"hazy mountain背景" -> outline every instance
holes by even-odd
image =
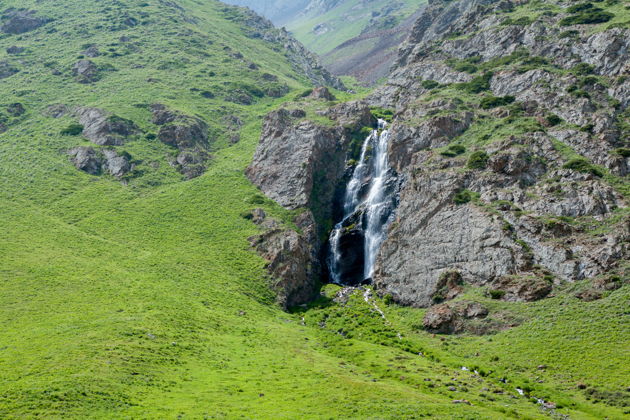
[[[422,418],[483,419],[509,418],[620,419],[630,414],[628,351],[629,245],[628,182],[630,159],[630,4],[626,1],[489,0],[371,1],[232,1],[251,10],[210,0],[123,0],[57,1],[2,1],[0,13],[0,207],[3,221],[0,240],[0,418]]]
[[[364,84],[372,85],[386,76],[397,55],[397,49],[407,36],[414,22],[426,4],[426,0],[383,1],[379,0],[316,0],[292,2],[258,0],[227,0],[228,3],[248,7],[267,17],[278,25],[284,26],[299,40],[314,52],[322,55],[322,61],[332,73],[341,76],[352,76]]]

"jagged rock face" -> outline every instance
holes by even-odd
[[[76,168],[92,175],[96,175],[100,174],[102,162],[94,148],[81,146],[71,149],[68,153],[70,156],[72,161]]]
[[[122,145],[127,137],[137,134],[139,130],[133,122],[109,113],[101,109],[85,107],[76,109],[76,115],[78,116],[80,124],[84,126],[83,135],[92,142],[98,145],[107,145],[111,146]]]
[[[433,0],[418,19],[388,82],[366,100],[369,104],[394,110],[388,160],[402,180],[396,217],[378,254],[373,281],[380,295],[390,294],[398,303],[423,307],[455,297],[467,285],[486,288],[507,301],[531,301],[548,297],[555,285],[617,272],[628,258],[630,233],[622,187],[625,177],[613,179],[593,164],[609,169],[612,176],[626,177],[630,167],[628,157],[627,108],[630,103],[630,82],[625,75],[628,71],[630,34],[627,29],[615,28],[592,32],[587,24],[571,27],[571,39],[560,36],[562,15],[539,15],[537,23],[506,24],[503,12],[520,6],[520,1],[463,0],[455,2]],[[312,193],[316,184],[330,191],[341,177],[346,146],[333,140],[335,127],[319,127],[287,112],[270,119],[249,176],[269,196],[290,208],[313,206]],[[466,313],[447,305],[427,321],[431,331],[458,332],[457,322]],[[346,255],[348,272],[363,264],[353,251],[353,237],[360,227],[348,221]],[[359,111],[349,107],[329,112],[342,128]],[[470,57],[478,67],[469,73],[457,66]],[[598,234],[580,224],[588,221],[601,224],[603,233]],[[459,283],[444,281],[446,274],[457,272]],[[318,171],[328,174],[315,181]],[[328,198],[318,204],[332,204]]]
[[[250,238],[250,243],[262,257],[268,261],[267,269],[272,279],[272,287],[277,293],[278,303],[286,309],[311,301],[316,295],[320,277],[320,269],[317,259],[319,247],[314,220],[310,212],[305,212],[296,218],[295,223],[300,228],[301,234],[290,228],[283,228],[275,221],[267,217],[262,209],[257,209],[252,212],[252,219],[256,224],[268,230],[260,235]]]
[[[332,101],[336,100],[335,96],[325,87],[316,87],[313,91],[309,96],[311,98],[316,99],[320,99],[328,101]]]
[[[429,148],[437,148],[447,145],[452,139],[465,131],[471,124],[473,115],[470,111],[465,113],[448,116],[433,117],[416,127],[403,125],[397,125],[392,128],[389,146],[390,161],[393,167],[398,171],[400,171],[409,164],[413,155],[418,151]]]
[[[282,109],[269,115],[264,125],[260,144],[252,162],[246,172],[250,180],[268,196],[287,208],[294,209],[309,206],[314,198],[329,203],[333,197],[313,197],[314,179],[317,174],[323,175],[330,186],[343,175],[344,157],[334,156],[334,152],[343,136],[343,130],[338,127],[321,127],[309,121],[301,121],[293,117],[288,110]]]
[[[303,207],[328,209],[330,211],[335,190],[339,181],[345,175],[345,153],[350,139],[349,132],[353,127],[359,127],[367,122],[369,126],[373,121],[368,106],[355,103],[350,103],[330,110],[328,115],[336,120],[338,125],[331,127],[319,125],[302,119],[305,115],[300,111],[279,110],[269,114],[264,124],[261,139],[252,163],[246,170],[247,177],[268,196],[287,208],[294,209]]]
[[[0,28],[1,31],[7,34],[20,34],[34,30],[49,22],[51,20],[35,16],[36,12],[34,11],[23,9],[8,9],[3,12],[2,21]]]

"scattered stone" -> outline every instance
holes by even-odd
[[[73,73],[77,82],[84,84],[94,83],[100,79],[100,72],[96,64],[91,61],[92,60],[82,59],[77,62],[73,67]]]
[[[35,11],[23,9],[15,9],[11,8],[4,11],[2,18],[2,24],[0,27],[0,31],[9,34],[20,34],[34,30],[47,23],[50,22],[50,19],[35,17]]]
[[[14,55],[23,53],[26,49],[24,47],[12,46],[6,49],[7,54],[9,54]]]
[[[127,156],[119,156],[116,151],[107,149],[102,151],[105,158],[105,162],[106,170],[112,175],[118,178],[122,177],[131,170],[131,165]]]
[[[19,72],[19,70],[10,64],[6,61],[0,61],[0,79],[4,79],[14,75],[15,74]]]
[[[328,101],[332,101],[336,100],[336,97],[331,93],[327,87],[318,87],[314,88],[312,92],[309,96],[309,98],[315,99],[319,99]]]
[[[423,324],[426,330],[436,333],[450,333],[453,329],[453,322],[455,318],[455,315],[451,308],[446,304],[442,304],[431,307],[426,313],[423,320]]]
[[[24,107],[21,103],[15,103],[8,105],[7,110],[7,111],[11,116],[16,117],[23,115],[26,111]]]
[[[551,282],[538,277],[528,276],[521,277],[519,276],[503,276],[493,283],[494,290],[500,291],[504,292],[503,296],[503,300],[515,302],[527,302],[536,301],[545,298],[552,290],[553,286]]]
[[[63,104],[52,104],[54,105],[49,105],[44,112],[45,115],[55,118],[59,118],[68,114],[69,110],[67,106]]]
[[[458,404],[473,405],[468,400],[462,399],[458,399],[460,400],[453,400],[452,403],[454,404]]]
[[[97,46],[95,45],[91,45],[85,50],[84,50],[82,54],[87,57],[92,58],[94,58],[100,56],[101,54]]]
[[[94,148],[90,147],[81,146],[72,149],[68,152],[75,167],[80,170],[92,175],[99,175],[101,171],[102,160],[98,155]]]
[[[579,299],[585,302],[590,302],[601,299],[603,297],[602,296],[601,292],[591,289],[587,289],[576,294],[575,296]]]

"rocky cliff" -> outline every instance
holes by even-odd
[[[380,293],[409,306],[429,306],[455,296],[462,287],[481,287],[498,298],[509,300],[534,300],[546,297],[559,284],[614,275],[627,279],[630,218],[627,210],[629,159],[630,47],[627,11],[612,0],[579,7],[567,2],[494,1],[484,0],[437,1],[432,1],[414,25],[387,83],[365,100],[372,109],[390,109],[393,115],[388,159],[402,181],[397,216],[380,251],[373,280]],[[273,113],[269,118],[254,163],[247,174],[269,196],[288,208],[313,207],[312,192],[318,188],[325,192],[317,206],[328,206],[334,219],[334,190],[352,157],[339,127],[323,127],[303,119],[298,125]],[[453,272],[460,280],[454,290],[442,280]],[[319,230],[330,229],[319,220]]]

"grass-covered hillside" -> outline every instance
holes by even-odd
[[[300,15],[286,26],[294,35],[298,39],[310,49],[319,54],[326,54],[345,42],[364,33],[387,30],[394,28],[417,10],[421,5],[425,4],[425,0],[402,0],[393,2],[384,0],[369,1],[353,0],[345,0],[343,1],[313,1],[310,6]]]
[[[0,418],[154,419],[249,418],[272,419],[321,418],[446,418],[461,419],[622,418],[625,380],[623,338],[627,333],[627,288],[609,293],[612,297],[583,306],[563,296],[537,304],[509,307],[525,320],[520,327],[489,337],[439,338],[417,328],[424,311],[399,307],[366,292],[355,293],[345,305],[332,302],[335,287],[328,286],[323,297],[309,308],[287,313],[276,306],[263,260],[253,252],[247,239],[260,229],[242,216],[257,206],[282,221],[291,215],[261,195],[242,174],[255,152],[263,116],[312,86],[310,79],[298,71],[281,46],[253,34],[239,11],[212,0],[2,0],[0,42]],[[538,397],[557,403],[548,407],[518,393],[516,386],[535,389]],[[589,363],[567,357],[594,351]],[[564,347],[547,347],[568,334],[571,339]],[[608,332],[621,338],[606,348]],[[591,395],[575,388],[583,380]],[[597,322],[584,327],[581,321],[595,317]],[[349,99],[346,92],[334,92],[339,99]],[[543,372],[535,367],[543,362],[550,367]],[[595,351],[585,337],[597,339]]]

